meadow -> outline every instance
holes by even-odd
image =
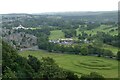
[[[64,36],[64,32],[63,34],[62,30],[54,30],[50,32],[49,40],[50,39],[51,40],[55,40],[63,38],[66,38]]]
[[[118,35],[118,31],[117,29],[116,31],[117,27],[113,27],[109,25],[101,25],[101,26],[91,30],[85,30],[85,33],[93,35],[97,33],[98,31],[107,33],[111,35]],[[118,48],[110,45],[104,44],[102,44],[102,48],[108,50],[112,51],[114,54],[115,56],[117,54],[118,50]],[[78,29],[80,28],[76,29],[77,35],[81,34],[81,31]],[[114,31],[110,31],[113,29],[114,29]]]
[[[112,35],[116,35],[119,33],[117,32],[119,31],[115,30],[112,32],[109,31],[112,29],[117,29],[117,27],[113,27],[109,25],[110,26],[106,25],[101,25],[100,27],[90,30],[85,30],[85,33],[93,35],[97,33],[99,31],[107,33]],[[52,30],[50,33],[49,39],[51,40],[55,40],[59,39],[63,38],[61,39],[65,38],[64,33],[63,34],[62,30]],[[101,48],[104,49],[112,51],[114,54],[115,56],[117,54],[118,50],[118,48],[110,45],[104,44],[103,43]],[[77,35],[81,34],[81,30],[80,32],[79,29],[80,28],[76,29]],[[77,40],[79,39],[76,37],[72,37],[72,39]]]
[[[118,33],[118,31],[114,29],[118,29],[116,28],[118,27],[113,27],[109,25],[101,25],[101,26],[91,30],[84,30],[85,33],[93,35],[97,33],[98,31],[108,33],[112,35],[117,35]],[[77,35],[81,34],[81,31],[78,29],[80,28],[76,29]],[[111,31],[113,28],[114,30],[115,31]]]
[[[69,70],[73,72],[79,76],[82,74],[89,74],[91,72],[96,72],[102,75],[106,78],[114,78],[118,77],[118,64],[117,60],[114,60],[106,58],[99,57],[93,56],[86,56],[76,55],[70,54],[54,53],[50,53],[46,51],[42,50],[38,50],[40,51],[24,51],[19,53],[19,55],[20,55],[27,58],[28,55],[31,55],[37,57],[39,59],[41,59],[43,57],[49,57],[53,58],[58,65],[62,68],[66,70]]]

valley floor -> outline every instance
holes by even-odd
[[[110,59],[106,58],[91,56],[85,56],[77,55],[57,53],[50,53],[46,51],[40,50],[38,51],[24,51],[19,54],[20,55],[24,57],[27,57],[28,55],[32,55],[38,58],[39,59],[41,59],[43,57],[49,57],[53,58],[58,65],[64,69],[72,71],[79,76],[82,74],[89,74],[91,72],[96,72],[102,75],[106,78],[117,78],[118,76],[118,62],[115,60]]]

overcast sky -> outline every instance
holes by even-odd
[[[110,11],[117,10],[118,8],[118,1],[120,0],[0,0],[0,14],[9,13],[36,13],[51,12],[59,12],[74,11]]]

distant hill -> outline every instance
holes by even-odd
[[[117,14],[117,11],[95,11],[97,12],[93,11],[95,12],[89,11],[84,11],[80,12],[52,12],[46,13],[42,13],[42,15],[56,15],[69,16],[81,16],[94,15],[100,15],[113,14]]]
[[[2,21],[3,27],[16,27],[20,25],[20,24],[26,27],[33,27],[41,25],[44,26],[44,25],[47,26],[45,25],[52,26],[58,26],[59,23],[59,26],[64,26],[60,23],[64,24],[62,23],[63,21],[65,26],[66,21],[67,22],[70,22],[68,23],[74,22],[78,22],[82,21],[89,22],[100,22],[98,23],[105,22],[103,23],[110,22],[118,22],[118,12],[116,11],[106,11],[92,12],[88,11],[90,12],[54,12],[48,13],[32,14],[19,13],[6,14],[2,14]]]
[[[116,16],[118,12],[119,11],[95,11],[97,12],[93,11],[95,12],[90,11],[86,11],[78,12],[80,11],[76,12],[53,12],[39,13],[34,14],[20,13],[14,13],[6,14],[2,14],[0,15],[7,16],[15,16],[28,15],[55,15],[68,16],[87,16],[90,15],[88,16],[92,15],[90,16],[95,15],[115,15]]]
[[[98,21],[102,22],[107,21],[113,21],[117,22],[118,20],[118,12],[116,11],[103,11],[93,12],[90,11],[86,12],[59,12],[51,13],[53,12],[49,13],[45,13],[41,15],[54,15],[52,16],[56,15],[59,16],[57,15],[62,16],[66,17],[64,18],[68,18],[75,19],[80,18],[90,21]]]

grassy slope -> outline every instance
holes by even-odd
[[[116,29],[117,27],[112,28],[111,26],[103,25],[100,26],[100,27],[90,30],[86,30],[84,31],[88,34],[92,34],[93,35],[97,33],[97,31],[101,31],[107,33],[111,33],[109,34],[114,35],[118,34],[118,31],[108,32],[112,29]],[[82,33],[78,30],[80,29],[76,29],[77,33],[77,35]]]
[[[53,30],[53,32],[52,30],[49,38],[50,40],[54,40],[62,38],[64,38],[64,33],[60,30]]]
[[[65,37],[64,32],[63,34],[62,30],[55,30],[51,31],[51,33],[49,37],[50,41],[51,40],[64,39]],[[72,37],[72,39],[77,40],[79,38],[75,37]]]
[[[110,45],[104,44],[103,47],[103,49],[109,50],[113,52],[115,56],[116,54],[117,56],[118,48]]]
[[[64,35],[64,33],[60,30],[54,30],[52,31],[51,32],[51,33],[49,37],[50,40],[56,40],[61,38],[65,38]],[[96,32],[101,30],[102,31],[107,32],[112,29],[114,28],[109,28],[109,26],[108,26],[103,25],[93,30],[86,30],[85,32],[89,34],[93,34],[91,35],[96,34]],[[102,48],[109,50],[111,50],[116,56],[117,51],[118,53],[118,48],[116,47],[112,47],[114,46],[104,44]],[[80,34],[81,33],[77,28],[77,34]],[[110,34],[114,34],[114,36],[117,31],[115,31]],[[77,40],[77,37],[72,38],[75,40]],[[104,29],[107,28],[109,29]]]
[[[84,31],[88,34],[92,34],[93,35],[97,33],[97,31],[100,31],[111,34],[112,35],[117,35],[118,33],[118,31],[108,32],[112,29],[117,29],[117,27],[114,27],[114,28],[110,26],[105,25],[101,25],[100,27],[90,30],[86,30]],[[112,47],[114,46],[104,44],[103,47],[105,49],[110,50],[116,55],[118,51],[118,48],[116,47]],[[79,29],[76,29],[77,33],[77,35],[81,34],[81,30],[80,32]]]
[[[51,58],[55,59],[56,63],[61,67],[65,69],[70,70],[74,72],[80,76],[80,74],[89,74],[91,72],[97,72],[105,77],[117,77],[118,71],[117,73],[118,69],[117,68],[118,64],[116,60],[113,60],[102,58],[91,56],[84,56],[74,55],[66,54],[50,53],[45,51],[39,50],[41,51],[25,51],[19,54],[22,55],[20,56],[27,57],[28,55],[32,55],[35,56],[39,59],[41,59],[41,57],[53,57]]]

